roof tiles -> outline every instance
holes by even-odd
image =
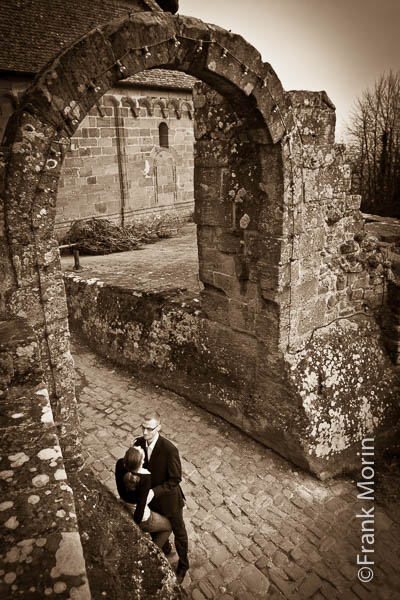
[[[2,3],[0,25],[0,71],[8,71],[24,73],[36,73],[56,54],[95,27],[113,19],[125,16],[131,10],[137,10],[143,5],[142,10],[148,9],[152,5],[145,0],[9,0]],[[126,80],[143,87],[182,89],[192,89],[195,79],[183,73],[155,69],[140,73]]]

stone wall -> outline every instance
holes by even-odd
[[[71,139],[71,146],[66,155],[59,185],[57,202],[56,231],[58,236],[65,232],[74,220],[95,217],[104,217],[121,224],[127,224],[134,217],[174,210],[183,216],[193,211],[193,113],[192,98],[189,92],[133,90],[126,89],[121,91],[115,90],[103,97],[97,107],[91,109]],[[168,148],[160,146],[159,127],[162,122],[168,127]]]
[[[182,598],[182,592],[164,555],[134,523],[129,509],[100,484],[94,475],[84,471],[67,474],[41,365],[40,346],[32,329],[23,318],[0,322],[0,398],[2,405],[0,424],[0,523],[1,531],[0,554],[0,595],[3,600],[19,597],[34,600],[49,598],[84,600],[104,597],[121,599],[146,598],[178,600]],[[109,567],[112,552],[113,570]]]
[[[124,88],[116,89],[107,94],[89,112],[65,148],[66,152],[58,189],[55,228],[57,237],[61,238],[74,220],[95,217],[107,218],[119,224],[126,224],[134,218],[171,211],[185,217],[193,212],[193,111],[192,94],[187,90],[133,88],[133,84],[125,84]],[[0,80],[0,141],[3,136],[9,118],[16,108],[23,93],[31,81],[27,78],[15,76]],[[160,146],[159,125],[164,122],[168,128],[168,149]]]
[[[14,182],[18,198],[17,206],[9,212],[4,198],[7,179],[9,148],[3,146],[0,156],[0,192],[3,200],[0,210],[0,255],[2,278],[0,282],[0,315],[2,320],[25,318],[36,334],[40,349],[41,364],[64,457],[67,468],[73,470],[82,464],[81,449],[77,432],[78,421],[74,385],[74,373],[73,362],[69,347],[69,334],[63,282],[60,270],[58,243],[54,237],[54,224],[56,189],[53,194],[48,193],[52,184],[56,185],[57,176],[50,169],[40,184],[44,202],[41,206],[36,205],[34,222],[29,224],[24,220],[32,208],[28,198],[37,176],[37,171],[33,165],[37,159],[33,153],[31,144],[39,140],[43,142],[45,134],[39,135],[28,125],[26,132],[28,136],[26,148],[32,170],[22,166],[20,176]],[[17,232],[13,232],[12,221],[19,223]],[[32,246],[28,241],[32,235],[35,241]],[[11,289],[18,293],[14,296]]]
[[[336,319],[358,313],[375,314],[380,307],[390,265],[384,248],[364,230],[364,221],[359,210],[361,198],[350,194],[351,176],[344,145],[334,144],[335,111],[325,93],[291,92],[290,96],[297,121],[300,143],[294,152],[293,159],[301,171],[295,179],[297,186],[293,198],[293,250],[286,266],[287,277],[295,288],[291,298],[291,345],[296,348],[316,327],[328,324]]]
[[[266,335],[263,357],[257,358],[258,340],[242,331],[233,332],[227,325],[227,314],[220,313],[221,323],[216,326],[207,316],[197,298],[189,298],[176,292],[145,292],[137,288],[106,284],[100,279],[81,274],[67,273],[65,279],[71,328],[85,339],[94,350],[109,360],[132,370],[139,376],[185,396],[191,401],[223,417],[300,465],[325,478],[342,471],[350,471],[358,466],[352,443],[382,422],[387,424],[387,435],[376,441],[376,453],[390,440],[397,419],[389,400],[395,401],[399,390],[399,381],[385,352],[379,327],[367,318],[341,320],[315,333],[311,344],[286,362],[273,362]],[[271,333],[275,324],[270,320]]]
[[[2,416],[0,422],[0,485],[1,493],[0,516],[1,526],[0,569],[0,594],[2,598],[18,597],[40,599],[46,597],[90,599],[90,594],[72,490],[68,482],[61,449],[41,365],[40,345],[32,329],[23,319],[0,322],[0,398],[2,405]]]
[[[208,87],[200,84],[195,87],[195,219],[198,225],[199,275],[204,287],[200,305],[156,293],[129,292],[92,280],[88,286],[84,276],[71,275],[65,278],[71,327],[83,333],[97,351],[180,393],[234,423],[279,452],[324,477],[358,466],[354,447],[365,433],[385,431],[376,442],[377,450],[387,442],[396,423],[399,379],[388,355],[379,322],[382,315],[382,294],[387,291],[391,264],[386,255],[388,248],[364,229],[364,221],[358,210],[359,198],[347,194],[349,176],[344,147],[334,145],[334,110],[326,94],[290,93],[297,122],[297,157],[294,137],[289,149],[287,217],[282,221],[272,216],[279,207],[279,194],[283,192],[279,177],[279,158],[254,117],[235,112],[229,102]]]
[[[366,431],[391,430],[398,418],[399,377],[386,350],[387,344],[382,328],[393,273],[389,246],[367,232],[359,209],[360,197],[350,195],[350,174],[344,146],[334,144],[335,116],[334,107],[325,93],[288,92],[295,126],[283,151],[284,188],[279,178],[279,159],[258,130],[247,122],[243,129],[240,115],[232,113],[221,97],[199,85],[195,90],[195,214],[199,228],[199,250],[200,278],[205,286],[202,307],[217,331],[229,324],[230,328],[249,336],[243,347],[253,347],[255,388],[249,390],[241,411],[248,421],[245,426],[254,436],[288,456],[300,459],[292,443],[294,436],[307,446],[307,463],[312,469],[326,474],[357,463],[357,457],[349,458],[350,448]],[[215,336],[223,346],[226,342],[222,332]],[[246,146],[247,140],[256,154],[252,157]],[[325,457],[329,457],[329,468],[323,469]],[[392,312],[392,322],[396,329],[396,315]],[[233,131],[237,144],[229,139]]]
[[[301,436],[308,439],[308,451],[322,471],[323,459],[328,457],[329,469],[339,468],[340,463],[357,468],[357,455],[352,454],[352,445],[367,433],[374,434],[377,448],[386,445],[398,423],[399,405],[399,372],[394,368],[395,358],[388,353],[382,324],[387,308],[387,295],[393,278],[392,263],[388,246],[369,233],[359,210],[360,198],[350,194],[350,170],[347,163],[345,146],[334,144],[335,115],[333,106],[325,93],[289,92],[296,125],[289,153],[291,172],[288,183],[292,233],[289,256],[282,275],[289,293],[285,316],[288,324],[285,353],[285,360],[290,369],[289,373],[308,423]]]

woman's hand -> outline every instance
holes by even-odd
[[[152,489],[150,489],[148,493],[147,500],[147,504],[151,502],[151,501],[154,497],[154,493]]]

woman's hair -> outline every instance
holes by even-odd
[[[127,470],[132,472],[137,471],[140,467],[143,461],[144,453],[143,449],[139,447],[133,446],[128,449],[125,454],[124,459],[124,465]]]
[[[140,477],[134,473],[140,468],[143,461],[144,456],[144,452],[141,448],[137,447],[130,447],[126,452],[124,458],[124,465],[128,472],[124,475],[123,479],[125,487],[129,490],[134,491],[140,481]]]
[[[130,491],[135,491],[139,482],[140,482],[140,477],[137,475],[128,471],[124,476],[123,479],[124,484],[126,489]]]

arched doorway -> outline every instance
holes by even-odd
[[[292,126],[292,115],[281,85],[270,65],[263,63],[257,51],[240,37],[192,18],[149,12],[135,14],[93,30],[61,54],[41,72],[9,123],[5,143],[10,149],[5,183],[6,273],[4,317],[25,316],[39,336],[54,413],[65,451],[75,430],[75,409],[72,360],[69,352],[67,313],[57,245],[54,235],[54,220],[58,180],[66,144],[87,112],[115,82],[143,70],[158,67],[185,71],[208,84],[214,91],[199,87],[195,100],[198,118],[196,124],[195,195],[201,280],[204,284],[203,309],[207,318],[203,333],[207,342],[203,358],[210,369],[216,364],[214,383],[206,382],[209,392],[229,386],[236,389],[247,410],[236,409],[234,399],[210,398],[210,408],[239,424],[258,421],[260,433],[266,425],[260,417],[260,398],[280,368],[279,350],[280,328],[278,295],[281,247],[285,236],[289,236],[285,219],[290,191],[287,183],[292,173],[285,171],[283,156],[290,151],[289,143],[280,143]]]

